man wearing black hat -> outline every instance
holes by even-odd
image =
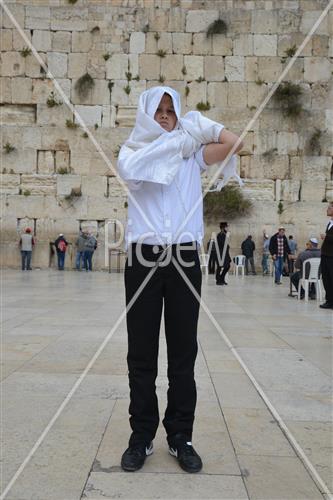
[[[217,237],[218,252],[217,259],[216,284],[219,285],[227,285],[226,280],[225,282],[225,277],[227,273],[230,268],[231,259],[229,251],[229,246],[227,243],[226,239],[228,231],[228,222],[220,222],[220,228],[221,230]]]
[[[333,202],[330,202],[327,208],[327,216],[331,217],[326,229],[326,234],[322,234],[321,237],[323,239],[323,243],[321,249],[321,268],[323,283],[325,289],[326,295],[326,302],[320,305],[320,308],[325,309],[333,309]]]

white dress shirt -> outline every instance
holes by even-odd
[[[200,245],[204,236],[201,171],[207,169],[203,157],[203,145],[197,152],[187,159],[183,159],[182,164],[173,181],[168,185],[142,181],[127,181],[131,194],[138,204],[145,216],[143,216],[130,198],[128,200],[128,222],[126,230],[126,247],[133,242],[156,245],[197,241]],[[197,205],[193,213],[184,224],[185,219],[195,205]]]

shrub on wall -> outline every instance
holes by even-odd
[[[230,219],[250,214],[252,209],[252,205],[251,201],[245,198],[241,190],[238,186],[228,185],[219,192],[213,192],[207,193],[204,199],[204,216],[208,219],[212,219],[224,217]]]

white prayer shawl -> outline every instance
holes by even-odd
[[[145,91],[140,95],[135,125],[128,139],[121,148],[118,157],[118,170],[120,175],[126,182],[130,189],[139,189],[143,181],[168,185],[172,182],[182,164],[184,158],[189,158],[204,144],[218,142],[220,133],[224,126],[205,117],[197,111],[188,112],[184,117],[180,118],[181,111],[180,96],[173,88],[162,86],[158,86]],[[166,92],[171,96],[178,121],[175,129],[169,132],[162,128],[154,119],[154,115],[161,99]],[[236,170],[237,162],[234,154],[223,170],[223,180],[218,183],[219,191],[231,177],[235,177],[241,182]]]

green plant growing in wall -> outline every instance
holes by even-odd
[[[124,203],[124,208],[128,208],[128,203],[126,200]]]
[[[197,79],[196,78],[196,82],[199,83],[206,81],[205,80],[205,78],[201,76]]]
[[[226,217],[230,219],[251,214],[252,202],[244,197],[242,190],[237,186],[231,185],[227,185],[219,192],[211,192],[207,193],[204,199],[204,214],[207,219]]]
[[[3,167],[2,174],[6,174],[7,173],[7,169],[5,167],[4,169]]]
[[[265,159],[267,161],[271,162],[276,154],[278,150],[276,149],[278,148],[272,148],[266,151],[262,154],[263,159]]]
[[[108,83],[108,88],[111,94],[114,84],[114,82],[110,81]]]
[[[160,34],[156,32],[154,35],[154,38],[157,42],[160,38]]]
[[[26,57],[32,53],[31,49],[25,46],[24,48],[23,46],[23,49],[19,51],[22,57],[26,58]]]
[[[94,125],[94,129],[97,130],[99,127],[98,123],[95,123]]]
[[[128,85],[123,88],[123,89],[126,94],[129,95],[131,91],[131,89],[130,85]]]
[[[137,75],[133,78],[133,80],[138,81],[140,81],[140,77],[141,76]]]
[[[316,128],[315,132],[312,134],[309,140],[309,151],[312,155],[313,154],[321,155],[321,150],[322,150],[321,146],[321,142],[320,140],[322,136],[322,132],[321,130]]]
[[[146,23],[144,27],[142,28],[142,32],[145,33],[147,33],[149,30],[149,23]]]
[[[82,194],[81,187],[74,187],[76,188],[72,188],[70,194],[65,196],[65,200],[72,201],[70,200],[75,200],[80,197],[82,196]]]
[[[91,35],[92,34],[97,34],[101,31],[100,30],[99,26],[96,26],[94,27],[90,30]]]
[[[183,66],[181,71],[184,76],[187,74],[187,69],[185,65]]]
[[[47,106],[51,108],[54,107],[58,106],[62,104],[62,101],[58,100],[53,91],[52,91],[49,96],[46,102]]]
[[[293,46],[286,49],[285,52],[285,58],[284,56],[281,60],[282,63],[285,63],[288,57],[289,58],[290,58],[294,56],[297,50],[297,46],[294,44]]]
[[[197,102],[196,109],[199,111],[207,111],[211,109],[210,103],[207,101],[206,103],[202,101],[201,100],[198,104]]]
[[[265,82],[264,80],[259,77],[258,77],[255,81],[256,84],[260,86],[264,84]]]
[[[228,28],[226,23],[225,21],[221,19],[217,19],[208,26],[206,33],[207,38],[214,35],[219,34],[224,34],[226,33]]]
[[[158,56],[161,58],[164,58],[166,55],[167,54],[165,50],[159,49],[156,54]]]
[[[132,80],[132,73],[130,72],[126,72],[125,75],[128,82]]]
[[[164,83],[166,79],[164,75],[160,75],[159,78],[159,80],[158,81],[163,84]]]
[[[114,157],[117,159],[118,158],[121,147],[119,144],[113,151]]]
[[[70,129],[74,129],[78,128],[79,125],[72,120],[68,119],[66,121],[66,127]]]
[[[14,151],[15,149],[14,145],[13,147],[9,142],[6,142],[6,143],[3,147],[5,153],[8,154]]]
[[[31,191],[27,189],[23,191],[23,195],[26,196],[30,196],[31,195]]]
[[[78,0],[67,0],[69,4],[75,4],[77,1]]]
[[[75,85],[75,89],[78,94],[81,98],[86,98],[88,95],[90,90],[94,87],[95,83],[93,79],[89,74],[90,73],[86,73],[80,77],[77,81]]]
[[[11,174],[15,174],[15,171],[11,168],[9,172]]]
[[[189,96],[190,90],[189,86],[186,86],[185,89],[185,95],[187,98],[188,94]]]
[[[105,61],[110,60],[108,59],[112,56],[111,55],[110,53],[105,53],[104,55],[103,53],[103,58]]]
[[[65,175],[69,173],[68,169],[65,167],[60,167],[57,169],[57,173],[61,175]]]
[[[302,111],[302,106],[300,102],[300,98],[303,93],[303,91],[300,85],[289,82],[286,82],[279,85],[275,92],[273,96],[275,101],[282,106],[283,113],[289,117],[296,117],[300,115]]]
[[[282,202],[281,200],[278,204],[278,214],[281,215],[283,213],[284,209],[284,207]]]

